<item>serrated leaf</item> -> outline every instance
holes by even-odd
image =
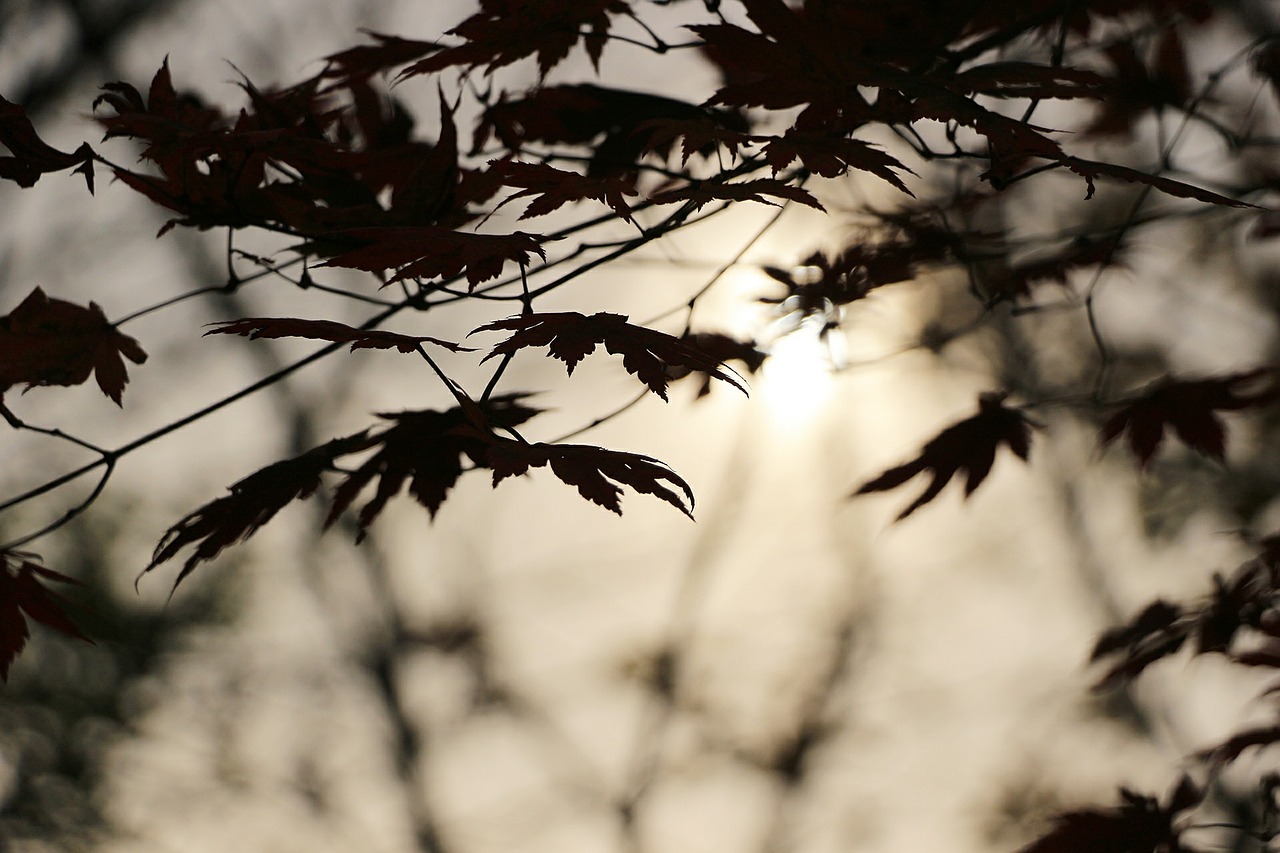
[[[664,400],[673,371],[696,370],[732,385],[746,394],[747,389],[733,372],[725,368],[722,359],[702,349],[691,339],[683,339],[665,333],[628,323],[627,316],[603,312],[588,316],[575,312],[523,314],[486,324],[470,332],[512,330],[515,334],[493,347],[484,360],[513,353],[520,349],[532,347],[548,347],[548,355],[564,362],[570,376],[579,362],[602,344],[609,353],[623,356],[623,367]]]

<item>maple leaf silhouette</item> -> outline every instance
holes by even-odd
[[[374,440],[365,432],[332,440],[295,457],[274,463],[238,481],[229,487],[230,494],[216,499],[185,516],[166,531],[157,545],[152,558],[141,574],[145,574],[178,555],[188,545],[196,545],[172,584],[175,589],[200,563],[210,561],[232,544],[246,540],[291,502],[309,497],[321,486],[321,474],[333,469],[336,458],[371,447]]]
[[[1085,178],[1087,187],[1086,199],[1092,198],[1095,192],[1095,179],[1101,175],[1129,183],[1145,184],[1175,197],[1188,198],[1216,205],[1239,208],[1258,208],[1255,205],[1179,181],[1117,164],[1102,163],[1071,156],[1061,156],[1058,160],[1068,170]]]
[[[1243,563],[1230,577],[1214,574],[1212,593],[1189,605],[1175,605],[1157,599],[1125,624],[1109,630],[1098,641],[1090,658],[1094,662],[1112,658],[1111,668],[1097,684],[1097,690],[1132,680],[1154,662],[1177,652],[1191,639],[1195,639],[1194,654],[1223,654],[1244,665],[1271,667],[1280,666],[1279,648],[1272,643],[1245,651],[1232,651],[1233,640],[1246,628],[1270,638],[1280,637],[1280,631],[1272,617],[1280,588],[1280,535],[1263,538],[1258,554]]]
[[[593,63],[597,66],[610,28],[609,14],[627,14],[630,5],[622,0],[574,0],[570,2],[532,0],[481,0],[481,10],[448,32],[466,39],[463,45],[447,48],[412,65],[401,74],[402,78],[434,72],[456,65],[464,65],[473,68],[486,65],[490,71],[536,54],[540,73],[544,76],[568,55],[571,49],[582,40]]]
[[[559,169],[544,163],[531,163],[509,160],[490,160],[490,173],[500,180],[503,186],[524,189],[504,200],[498,207],[523,197],[536,196],[519,218],[524,219],[548,214],[569,203],[587,199],[597,200],[608,205],[625,221],[632,222],[631,210],[624,196],[638,194],[628,181],[619,177],[591,177]]]
[[[361,247],[340,252],[320,265],[360,269],[378,273],[395,270],[390,282],[411,278],[446,279],[465,273],[470,286],[500,276],[506,260],[527,266],[533,254],[546,258],[541,243],[546,237],[519,232],[508,234],[486,234],[461,232],[437,226],[404,226],[351,229],[333,233],[330,237],[364,243]]]
[[[792,130],[780,137],[763,137],[766,141],[762,153],[776,175],[796,159],[800,159],[807,170],[823,177],[834,178],[846,174],[849,169],[868,172],[886,181],[907,195],[915,197],[894,170],[916,174],[898,160],[872,144],[855,139],[833,137],[829,134],[809,133]]]
[[[575,486],[585,499],[621,515],[621,484],[643,494],[650,494],[672,505],[691,518],[694,502],[692,490],[683,479],[660,461],[644,455],[616,451],[590,445],[523,443],[495,436],[485,458],[485,464],[492,469],[494,486],[508,477],[524,474],[531,468],[546,466],[564,483]]]
[[[723,364],[729,361],[737,361],[743,364],[747,373],[754,374],[759,371],[768,357],[767,353],[757,348],[756,342],[751,340],[742,341],[725,334],[717,332],[687,332],[679,338],[713,359],[718,364]],[[709,394],[713,375],[706,371],[683,366],[669,366],[666,372],[671,379],[675,380],[694,375],[701,379],[696,396],[700,398]]]
[[[665,333],[628,323],[627,316],[603,312],[588,316],[576,312],[523,314],[486,324],[471,332],[514,330],[515,334],[493,347],[484,360],[513,353],[518,349],[546,346],[549,355],[564,362],[570,376],[578,363],[602,344],[609,353],[623,356],[623,367],[662,399],[667,400],[667,387],[673,370],[696,370],[733,385],[745,394],[747,389],[732,372],[723,368],[723,359],[700,348],[693,339],[682,339]]]
[[[205,332],[206,336],[216,334],[232,334],[245,336],[251,339],[297,337],[351,344],[350,349],[396,349],[403,353],[415,352],[423,342],[440,346],[455,352],[472,350],[456,343],[428,336],[410,336],[387,331],[358,329],[335,321],[292,318],[263,318],[242,319],[215,323],[219,328]]]
[[[437,43],[411,40],[392,35],[363,30],[361,31],[377,43],[372,45],[360,45],[325,56],[326,67],[321,76],[335,78],[348,85],[357,80],[363,80],[397,67],[419,60],[424,56],[439,51],[443,47]]]
[[[1066,812],[1057,816],[1052,830],[1044,836],[1021,849],[1019,853],[1139,853],[1178,853],[1186,849],[1182,844],[1174,821],[1177,815],[1199,804],[1204,799],[1203,791],[1185,775],[1169,795],[1168,803],[1162,806],[1157,799],[1136,793],[1124,788],[1120,789],[1121,806],[1110,809],[1089,809]]]
[[[803,204],[823,212],[825,208],[805,189],[776,179],[762,178],[738,182],[696,181],[685,186],[660,192],[650,197],[649,201],[655,204],[667,204],[688,201],[694,202],[694,210],[699,209],[712,201],[753,201],[772,206],[780,206],[776,202],[768,200],[765,195]]]
[[[92,301],[86,308],[64,300],[49,297],[37,286],[9,315],[0,318],[0,395],[13,385],[24,383],[28,386],[71,386],[83,383],[93,374],[101,390],[118,405],[122,405],[122,394],[128,378],[124,357],[137,364],[145,363],[147,355],[135,339],[121,333],[106,318],[101,308]]]
[[[368,527],[408,480],[411,495],[433,515],[462,472],[462,454],[482,461],[489,443],[477,431],[471,414],[457,407],[442,412],[430,410],[378,415],[392,426],[334,439],[295,457],[274,463],[231,485],[230,494],[214,500],[183,517],[164,533],[142,575],[177,556],[185,547],[194,546],[173,584],[175,589],[200,563],[210,561],[231,545],[246,540],[291,502],[308,498],[319,490],[324,474],[337,471],[337,459],[378,448],[376,452],[355,469],[336,488],[324,525],[327,530],[376,477],[379,481],[375,495],[360,509],[356,541],[364,539]],[[476,407],[480,417],[495,425],[512,427],[524,422],[540,411],[521,404],[522,394],[496,396]]]
[[[408,483],[410,495],[434,516],[463,472],[462,461],[465,456],[478,465],[484,465],[491,436],[480,432],[467,413],[457,406],[444,411],[429,410],[379,414],[390,426],[369,436],[379,449],[356,469],[336,488],[325,526],[330,527],[376,477],[378,483],[375,493],[358,513],[356,542],[363,541],[369,527],[393,497]],[[497,426],[516,427],[540,411],[522,404],[523,394],[494,396],[478,406],[487,421]]]
[[[509,99],[506,95],[485,110],[473,136],[472,154],[480,153],[493,135],[513,155],[529,142],[590,146],[591,154],[587,169],[588,178],[624,175],[633,171],[641,154],[649,149],[665,156],[675,136],[689,131],[690,126],[718,128],[709,132],[729,146],[734,139],[745,139],[746,121],[737,111],[711,109],[664,96],[587,84],[543,86],[523,98]],[[695,146],[702,151],[705,141]]]
[[[30,618],[67,636],[91,642],[67,615],[63,598],[40,583],[40,579],[71,584],[80,584],[75,579],[41,566],[33,554],[15,551],[0,551],[0,681],[7,681],[9,667],[25,646],[30,632],[25,618]]]
[[[0,179],[11,180],[25,188],[33,186],[41,175],[74,167],[73,172],[84,175],[90,194],[94,191],[93,161],[96,155],[86,142],[72,154],[64,153],[45,143],[37,134],[24,109],[0,96],[0,143],[9,149],[11,155],[0,157]]]
[[[1003,405],[1003,395],[987,393],[980,397],[978,414],[950,426],[928,442],[916,459],[888,470],[861,486],[852,496],[890,490],[904,484],[921,473],[929,473],[932,479],[923,493],[897,516],[896,520],[902,520],[936,497],[950,480],[961,471],[965,472],[965,496],[969,495],[985,480],[994,462],[996,451],[1003,442],[1020,458],[1026,460],[1029,454],[1031,424],[1021,412]]]
[[[1168,427],[1190,448],[1220,461],[1224,458],[1226,434],[1224,424],[1215,412],[1242,409],[1272,400],[1277,390],[1271,370],[1265,368],[1204,380],[1180,380],[1168,377],[1115,413],[1104,425],[1101,432],[1101,446],[1105,447],[1123,434],[1140,467],[1145,467],[1163,442],[1165,432]]]
[[[657,152],[665,157],[677,138],[681,139],[681,164],[685,165],[695,152],[707,157],[722,147],[732,157],[736,157],[740,148],[751,143],[756,138],[740,130],[727,127],[707,116],[688,119],[655,119],[643,122],[637,126],[637,131],[646,134],[645,149]]]

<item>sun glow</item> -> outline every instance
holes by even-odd
[[[759,398],[772,418],[787,426],[799,426],[816,418],[824,407],[831,394],[838,353],[833,351],[842,338],[837,334],[822,335],[823,323],[820,318],[809,318],[800,327],[778,338],[768,347],[769,357],[763,366],[760,380],[757,384]]]

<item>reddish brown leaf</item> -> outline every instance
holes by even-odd
[[[441,49],[438,43],[411,40],[392,35],[381,34],[367,30],[361,31],[377,43],[372,45],[360,45],[323,57],[328,64],[322,76],[339,79],[348,84],[355,80],[362,80],[420,59]]]
[[[963,471],[966,477],[965,496],[970,494],[987,478],[999,446],[1004,443],[1022,460],[1028,459],[1030,443],[1030,423],[1021,412],[1003,406],[1003,395],[985,394],[980,398],[979,413],[947,428],[926,444],[916,459],[886,471],[854,491],[853,496],[890,490],[904,484],[921,473],[929,473],[932,479],[923,493],[896,517],[901,521],[919,508],[934,499],[954,476]]]
[[[336,458],[371,447],[375,439],[363,432],[355,435],[332,440],[293,458],[274,463],[233,484],[228,495],[214,500],[184,517],[164,533],[142,575],[172,559],[185,547],[195,545],[174,582],[175,589],[201,562],[210,561],[230,545],[246,540],[291,502],[309,497],[321,486],[321,474],[333,469]]]
[[[490,171],[504,186],[524,189],[503,201],[499,207],[522,197],[536,197],[526,208],[520,219],[525,219],[550,213],[569,203],[590,199],[609,205],[624,221],[632,222],[631,210],[624,196],[635,196],[637,192],[626,179],[619,177],[590,177],[556,168],[546,163],[530,163],[508,160],[490,160]]]
[[[894,170],[915,174],[895,158],[874,145],[855,139],[834,137],[830,134],[806,133],[792,130],[782,137],[757,137],[766,141],[763,152],[775,175],[796,159],[800,159],[806,169],[823,177],[832,178],[842,176],[850,169],[867,172],[880,178],[910,196],[915,197]]]
[[[74,172],[84,175],[90,194],[94,189],[93,161],[96,156],[86,142],[72,154],[61,152],[41,140],[22,107],[0,97],[0,141],[10,152],[10,156],[0,157],[0,179],[12,180],[23,188],[33,186],[41,175],[74,167]]]
[[[570,375],[578,363],[602,344],[609,353],[623,356],[623,367],[665,400],[672,370],[697,370],[733,385],[746,394],[746,388],[733,373],[723,368],[723,360],[699,348],[693,341],[628,323],[627,316],[603,312],[588,316],[573,312],[518,315],[478,327],[471,334],[484,331],[513,330],[515,334],[495,346],[484,360],[513,353],[520,348],[548,346],[548,355],[564,362]]]
[[[519,232],[508,234],[484,234],[461,232],[437,226],[407,226],[351,229],[334,233],[332,237],[366,244],[330,258],[320,265],[360,269],[372,272],[395,271],[390,282],[411,278],[448,279],[465,273],[471,287],[500,275],[506,260],[527,266],[533,254],[546,258],[541,243],[546,237]]]
[[[1154,386],[1151,390],[1124,406],[1106,422],[1101,431],[1101,445],[1105,447],[1123,434],[1127,434],[1127,443],[1141,467],[1145,467],[1162,444],[1166,428],[1171,428],[1182,441],[1194,450],[1221,461],[1225,450],[1225,425],[1215,412],[1244,409],[1273,399],[1277,390],[1270,369],[1259,369],[1206,380],[1180,380],[1169,377]]]
[[[365,537],[367,529],[383,510],[390,499],[399,493],[407,482],[410,494],[433,517],[462,473],[462,462],[464,455],[478,465],[484,465],[490,436],[479,430],[465,410],[457,407],[444,411],[427,410],[378,415],[392,425],[370,437],[380,448],[353,472],[336,488],[325,526],[330,526],[355,500],[361,491],[376,478],[378,483],[375,493],[361,509],[358,516],[357,543]],[[491,424],[508,427],[518,426],[538,413],[537,409],[522,405],[520,394],[492,398],[479,406],[481,416]]]
[[[67,636],[91,642],[66,614],[64,599],[41,584],[40,579],[62,583],[79,584],[75,579],[41,566],[36,555],[15,551],[0,551],[0,680],[7,681],[9,667],[25,646],[30,632],[25,618],[32,619]]]
[[[396,349],[403,353],[415,352],[423,342],[440,346],[455,352],[473,350],[455,343],[427,336],[410,336],[387,331],[358,329],[334,321],[291,318],[246,318],[216,323],[219,327],[204,334],[232,334],[246,336],[250,339],[296,337],[351,344],[351,350],[368,348],[375,349]]]
[[[637,130],[647,135],[646,148],[663,154],[668,153],[676,138],[681,138],[681,163],[685,164],[695,152],[708,157],[722,147],[732,157],[736,157],[740,148],[753,140],[751,136],[739,130],[726,127],[706,116],[687,119],[655,119],[644,122],[638,126]]]
[[[694,504],[694,496],[688,484],[660,461],[647,456],[610,450],[590,445],[570,445],[526,444],[494,436],[494,441],[485,458],[487,466],[492,468],[494,486],[507,477],[524,474],[530,469],[549,465],[553,473],[564,483],[575,486],[584,498],[621,515],[621,484],[643,494],[650,494],[672,505],[691,518]]]
[[[583,42],[593,63],[598,64],[610,26],[609,15],[627,13],[630,5],[622,0],[576,0],[570,3],[542,0],[481,0],[481,11],[448,32],[466,40],[462,45],[445,49],[410,66],[401,77],[435,72],[453,66],[461,65],[471,68],[487,65],[489,72],[536,53],[540,72],[544,75],[565,58],[579,41]]]
[[[763,365],[767,357],[767,353],[759,349],[754,341],[741,341],[722,333],[714,332],[688,332],[679,338],[713,359],[718,364],[724,364],[729,361],[737,361],[744,365],[746,372],[755,375]],[[697,395],[700,399],[709,393],[713,375],[705,370],[674,366],[667,369],[668,376],[674,381],[694,374],[701,379]]]
[[[379,449],[345,477],[335,490],[324,528],[331,526],[374,478],[379,480],[375,495],[362,507],[358,517],[357,542],[364,538],[368,527],[408,481],[411,495],[433,515],[462,472],[461,461],[463,454],[482,464],[489,442],[474,424],[474,417],[458,407],[442,412],[431,410],[378,415],[393,425],[379,431],[366,431],[329,441],[296,457],[271,464],[230,486],[230,493],[191,512],[164,533],[143,575],[175,557],[186,547],[195,546],[174,582],[175,589],[200,563],[210,561],[229,546],[249,538],[289,503],[312,496],[321,486],[324,473],[337,471],[337,459]],[[476,406],[477,416],[494,425],[515,427],[539,412],[520,403],[522,395],[505,395]]]
[[[605,87],[592,84],[544,86],[519,100],[503,97],[485,111],[474,133],[472,154],[480,154],[493,135],[513,155],[530,143],[564,144],[589,147],[588,177],[629,175],[644,152],[651,150],[665,156],[675,135],[662,129],[665,122],[690,123],[724,128],[726,133],[744,134],[748,125],[737,111],[711,109],[664,96]]]
[[[136,340],[119,332],[107,319],[99,305],[91,302],[88,307],[49,297],[37,286],[11,314],[0,318],[0,394],[15,384],[72,386],[84,383],[92,372],[101,390],[119,405],[128,379],[123,357],[139,365],[148,358]]]
[[[1169,195],[1182,198],[1188,198],[1212,204],[1230,207],[1257,209],[1256,205],[1227,197],[1211,191],[1165,177],[1118,165],[1087,160],[1076,157],[1064,157],[1059,160],[1070,171],[1085,178],[1087,186],[1086,199],[1092,198],[1095,192],[1095,179],[1100,176],[1110,177],[1124,182],[1148,185]]]
[[[735,183],[722,183],[710,181],[692,183],[686,186],[657,193],[648,200],[655,204],[667,204],[693,200],[696,210],[713,201],[753,201],[773,206],[780,206],[764,196],[798,202],[825,212],[825,208],[807,191],[801,187],[789,184],[780,180],[763,178]]]

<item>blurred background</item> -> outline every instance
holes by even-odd
[[[418,505],[393,502],[359,548],[341,525],[321,537],[322,506],[298,504],[169,594],[173,568],[135,582],[163,529],[259,467],[370,424],[370,413],[448,404],[429,374],[387,352],[332,357],[126,458],[90,512],[33,545],[51,567],[81,579],[89,646],[38,628],[0,695],[0,851],[557,853],[1016,851],[1057,809],[1113,801],[1117,784],[1163,794],[1184,756],[1260,714],[1255,684],[1201,659],[1163,663],[1135,689],[1096,694],[1086,657],[1097,634],[1155,597],[1196,594],[1251,552],[1237,532],[1246,522],[1265,532],[1280,485],[1271,423],[1233,423],[1226,468],[1170,447],[1139,477],[1129,456],[1097,448],[1097,422],[1046,409],[1028,466],[1001,452],[989,482],[963,503],[957,485],[903,523],[891,523],[913,492],[847,499],[860,483],[915,454],[941,427],[972,414],[978,392],[1008,388],[1034,399],[1075,382],[1088,370],[1089,333],[1078,311],[1009,312],[962,335],[980,311],[962,274],[948,270],[879,292],[847,309],[841,330],[824,337],[807,327],[777,341],[749,399],[724,386],[697,400],[691,383],[637,405],[578,439],[662,458],[694,486],[697,522],[631,493],[618,519],[540,472],[493,489],[484,475],[466,475],[432,524]],[[97,136],[88,108],[102,82],[125,79],[143,89],[167,54],[176,85],[234,108],[240,72],[262,87],[314,74],[320,58],[360,41],[359,28],[431,40],[469,13],[470,2],[239,0],[3,0],[0,4],[0,94],[27,107],[44,138],[67,151]],[[1277,249],[1248,239],[1242,222],[1215,210],[1147,228],[1097,294],[1109,341],[1134,370],[1212,373],[1266,364],[1275,345]],[[102,174],[92,199],[71,175],[49,175],[31,192],[0,186],[0,312],[8,312],[34,287],[123,316],[172,295],[226,283],[225,235],[175,232],[152,239],[166,216]],[[304,316],[356,321],[369,312],[349,301],[287,291],[271,278],[140,318],[125,328],[149,351],[118,410],[93,387],[36,389],[11,404],[26,419],[116,446],[235,390],[314,348],[297,342],[201,339],[204,323],[245,316]],[[697,307],[696,327],[771,339],[779,320],[760,299],[779,290],[762,266],[794,267],[813,250],[859,239],[859,209],[893,199],[850,178],[820,190],[832,217],[788,208]],[[648,320],[676,308],[774,217],[765,207],[718,216],[609,269],[563,300]],[[515,360],[503,389],[545,388],[535,437],[550,439],[627,403],[631,379],[589,358],[567,383],[561,365],[530,352]],[[1028,240],[1058,232],[1078,208],[1079,182],[1012,190],[988,226]],[[5,433],[0,484],[6,497],[91,458],[45,435]],[[0,516],[0,540],[46,525],[94,485],[80,482]],[[652,91],[701,98],[711,75],[674,58]],[[1264,130],[1276,120],[1271,96],[1243,78],[1224,86]],[[452,338],[497,315],[467,304],[418,331]],[[1202,36],[1205,54],[1249,37],[1244,15]],[[1214,169],[1224,157],[1208,135],[1185,149],[1195,168]],[[1088,216],[1115,219],[1126,197],[1101,189]],[[654,11],[674,23],[703,9],[687,2]],[[432,86],[396,90],[430,114]],[[461,357],[448,367],[465,384],[484,381]],[[1137,149],[1160,133],[1154,122],[1123,143]],[[605,77],[625,75],[625,52],[605,60]],[[581,79],[587,63],[578,56],[555,75]]]

